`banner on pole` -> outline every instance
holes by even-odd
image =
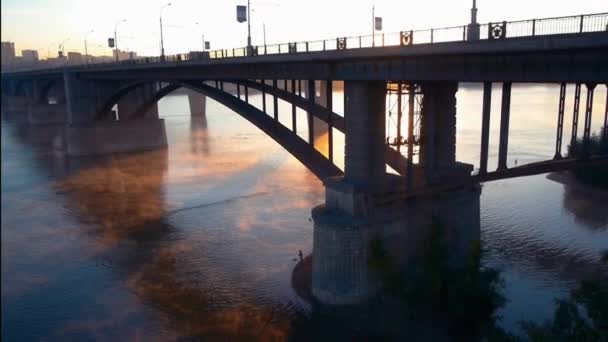
[[[382,31],[382,17],[375,17],[375,30],[380,31]]]
[[[237,5],[237,21],[240,23],[246,22],[247,20],[247,6]]]

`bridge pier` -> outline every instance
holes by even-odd
[[[475,185],[444,193],[439,197],[431,196],[405,202],[387,201],[390,192],[407,187],[404,178],[387,174],[385,156],[386,82],[360,81],[345,81],[345,176],[323,180],[326,190],[325,204],[318,206],[312,210],[314,225],[312,294],[323,303],[334,305],[349,305],[361,303],[378,292],[382,285],[374,270],[369,267],[373,241],[381,241],[399,266],[407,273],[415,268],[415,263],[425,252],[422,247],[432,231],[432,223],[436,220],[446,223],[446,237],[450,250],[450,261],[456,264],[462,263],[472,243],[479,240],[479,207],[480,187]],[[456,162],[455,151],[456,117],[456,83],[429,83],[422,85],[424,96],[422,120],[422,133],[427,142],[421,146],[421,164],[431,170],[432,182],[445,181],[459,175],[470,175],[473,166]]]
[[[423,99],[422,104],[421,127],[420,165],[424,171],[427,184],[433,184],[457,178],[470,176],[473,169],[472,165],[456,162],[456,93],[458,89],[458,83],[426,83],[422,84]]]
[[[373,196],[382,186],[386,177],[384,156],[386,87],[384,82],[374,82],[352,81],[345,84],[346,107],[345,123],[346,127],[345,138],[345,177],[325,180],[326,194],[326,203],[313,209],[314,231],[312,289],[313,294],[324,303],[340,305],[360,303],[374,293],[378,286],[367,267],[367,257],[369,253],[369,244],[375,233],[370,219],[373,215]]]
[[[120,89],[120,84],[110,83],[92,82],[76,78],[72,73],[64,72],[64,78],[68,120],[60,146],[68,156],[79,156],[98,155],[148,150],[167,146],[167,141],[164,120],[158,118],[158,110],[155,104],[142,118],[138,119],[131,118],[147,100],[154,96],[155,85],[145,85],[129,94],[125,95],[127,99],[118,101],[119,113],[122,109],[122,120],[114,121],[97,118],[97,109]]]
[[[190,112],[192,117],[206,117],[206,100],[207,100],[206,96],[197,92],[191,90],[187,90],[189,104]]]

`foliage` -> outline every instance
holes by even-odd
[[[608,155],[608,127],[603,127],[599,135],[597,134],[593,134],[590,139],[586,150],[582,139],[578,139],[568,147],[568,157],[573,158],[583,158],[592,155]],[[608,166],[604,165],[588,167],[581,167],[574,170],[574,172],[578,179],[588,184],[597,186],[608,187]]]
[[[424,316],[433,320],[437,317],[442,317],[451,336],[459,340],[478,340],[483,336],[490,337],[494,340],[510,340],[509,336],[496,326],[497,317],[496,310],[504,305],[506,301],[502,293],[504,284],[499,271],[491,268],[482,268],[480,264],[482,253],[479,241],[473,244],[463,266],[457,267],[450,264],[448,256],[449,250],[446,242],[443,225],[439,222],[435,222],[430,227],[431,231],[420,263],[413,281],[408,281],[399,268],[391,259],[381,240],[377,238],[371,242],[369,265],[373,272],[378,275],[387,290],[403,300],[411,308],[411,312],[419,318]]]
[[[595,342],[608,341],[608,286],[598,277],[595,279],[584,281],[573,291],[568,299],[557,300],[553,318],[541,324],[530,322],[522,322],[521,325],[525,332],[528,340],[537,342],[552,341],[584,341]],[[608,250],[602,254],[602,261],[608,264]]]

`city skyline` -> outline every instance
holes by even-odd
[[[84,52],[84,39],[88,32],[88,49],[90,55],[111,56],[113,51],[107,46],[107,39],[113,36],[114,25],[122,19],[128,20],[119,26],[118,39],[120,49],[134,51],[141,55],[158,55],[160,51],[160,31],[158,21],[161,7],[167,1],[155,1],[152,6],[141,1],[123,3],[113,0],[100,3],[84,3],[73,0],[33,0],[21,1],[10,0],[2,2],[2,41],[13,41],[18,56],[22,50],[38,50],[41,58],[56,56],[60,43],[64,42],[65,51]],[[365,35],[371,33],[371,11],[372,1],[358,1],[347,5],[347,1],[340,0],[329,3],[314,0],[306,1],[285,0],[252,3],[252,36],[254,45],[263,45],[263,27],[265,23],[268,44],[280,42],[297,41],[352,35]],[[212,42],[211,49],[245,46],[247,25],[236,23],[236,5],[246,4],[246,1],[208,1],[176,0],[163,11],[165,50],[168,55],[202,49],[202,36]],[[384,18],[384,32],[395,32],[400,30],[461,25],[469,22],[471,1],[465,0],[448,2],[432,0],[421,3],[374,0],[376,15]],[[489,1],[478,1],[479,12],[478,21],[482,23],[490,21],[526,19],[607,11],[608,7],[599,0],[582,0],[575,3],[560,0],[552,2],[550,7],[539,3],[520,0],[507,2]],[[318,13],[318,7],[327,9]],[[116,9],[119,3],[121,8],[120,13]],[[410,11],[407,6],[416,6]],[[349,15],[347,19],[341,13]]]

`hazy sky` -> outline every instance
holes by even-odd
[[[158,55],[160,43],[159,14],[161,5],[170,1],[148,0],[1,0],[1,40],[15,41],[18,55],[22,49],[38,49],[42,58],[46,58],[48,50],[54,56],[60,42],[66,39],[66,51],[84,51],[84,35],[91,30],[95,31],[89,35],[89,53],[110,55],[111,51],[107,46],[107,38],[113,36],[115,22],[124,18],[128,21],[119,25],[118,32],[119,47],[136,51],[140,54]],[[267,43],[305,40],[371,33],[371,0],[252,0],[252,35],[254,44],[262,44],[263,23],[266,23]],[[246,0],[172,0],[172,5],[163,11],[165,49],[167,54],[200,50],[203,32],[206,40],[210,40],[213,49],[245,46],[247,25],[236,23],[236,4],[246,4]],[[384,17],[384,32],[394,32],[409,29],[461,25],[469,22],[471,0],[375,0],[376,15]],[[608,0],[478,0],[479,22],[510,20],[604,12],[608,12]]]

